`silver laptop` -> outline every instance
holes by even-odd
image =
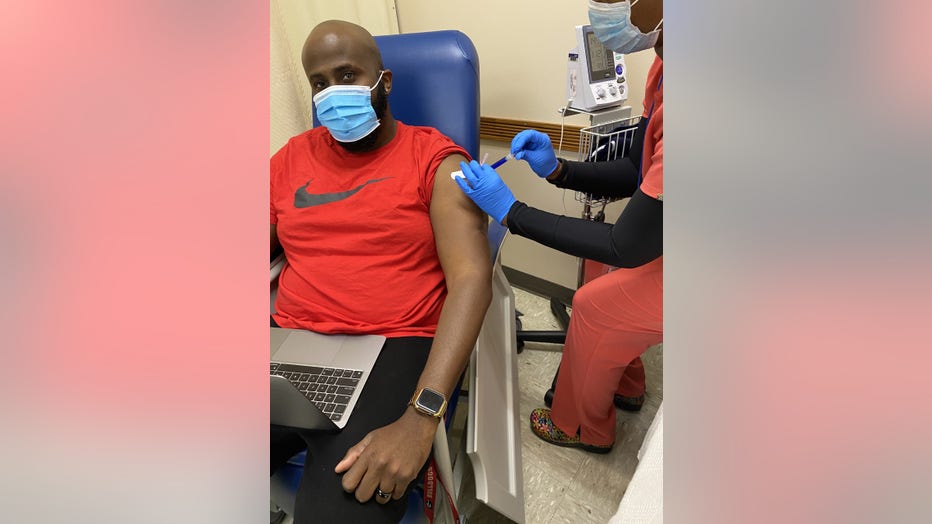
[[[346,425],[385,342],[385,337],[374,335],[325,335],[303,330],[270,328],[270,403],[270,424],[316,430],[339,430]]]

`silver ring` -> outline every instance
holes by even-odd
[[[376,491],[377,496],[384,499],[387,499],[391,497],[392,493],[387,493],[382,491],[381,489],[377,488]]]

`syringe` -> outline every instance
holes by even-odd
[[[494,163],[490,166],[493,170],[499,167],[509,160],[513,160],[514,156],[510,153],[503,157]]]

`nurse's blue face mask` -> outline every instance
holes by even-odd
[[[335,140],[346,143],[355,142],[371,134],[381,123],[372,105],[370,93],[379,85],[384,71],[380,71],[379,77],[372,87],[353,85],[335,85],[325,89],[313,97],[313,101],[316,107],[317,117],[321,124],[327,128]]]
[[[595,36],[608,48],[622,54],[628,54],[648,49],[654,47],[659,37],[659,28],[663,20],[658,23],[654,30],[646,34],[640,31],[637,26],[631,23],[631,7],[640,0],[636,0],[633,4],[628,0],[611,4],[606,4],[589,0],[589,17]]]

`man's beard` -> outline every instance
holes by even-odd
[[[378,127],[364,137],[354,142],[336,142],[346,150],[355,153],[368,151],[373,149],[379,136]],[[380,82],[379,86],[375,89],[375,99],[372,103],[377,119],[381,122],[387,112],[388,104],[387,96]]]

